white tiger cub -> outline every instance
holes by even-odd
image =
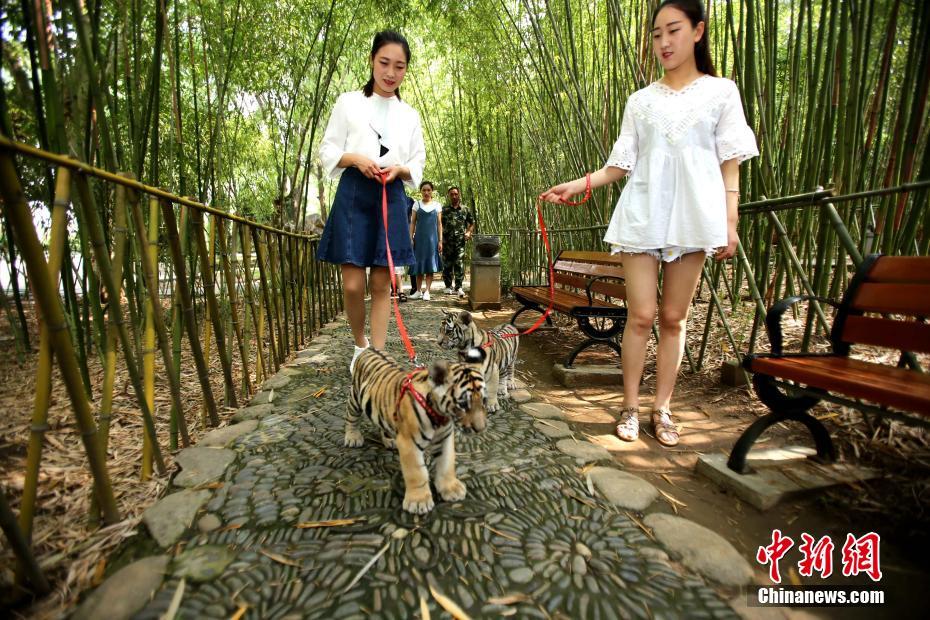
[[[508,398],[509,390],[514,388],[514,370],[519,344],[518,329],[510,324],[501,325],[487,330],[482,329],[475,323],[471,314],[467,311],[451,312],[443,310],[445,316],[440,331],[440,346],[447,349],[457,349],[462,353],[474,346],[489,351],[481,369],[487,383],[488,400],[487,409],[490,414],[499,410],[500,406],[499,398]]]
[[[441,449],[436,465],[435,484],[442,498],[447,501],[462,500],[466,495],[466,486],[456,477],[454,431],[456,423],[477,433],[486,428],[485,382],[479,365],[488,357],[483,350],[473,348],[467,352],[467,362],[433,361],[428,368],[420,368],[411,373],[409,387],[405,387],[408,375],[398,363],[380,351],[370,348],[359,355],[355,367],[346,411],[344,444],[349,447],[360,447],[364,440],[356,425],[362,411],[380,431],[385,447],[397,448],[405,487],[403,509],[413,513],[423,514],[435,507],[423,452],[434,454]]]

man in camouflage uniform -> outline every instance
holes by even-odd
[[[461,197],[459,187],[451,186],[448,191],[448,204],[443,207],[441,214],[443,237],[442,257],[443,263],[443,276],[446,294],[457,294],[460,298],[465,296],[462,286],[464,275],[464,268],[466,244],[471,237],[475,227],[475,219],[471,210],[461,205]]]

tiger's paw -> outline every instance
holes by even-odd
[[[392,438],[382,434],[381,438],[384,446],[390,450],[394,450],[396,447],[396,441]]]
[[[450,481],[441,482],[437,481],[437,488],[443,500],[449,502],[459,501],[465,498],[467,493],[466,485],[456,478],[452,478]]]
[[[346,429],[344,439],[344,445],[347,447],[360,447],[364,444],[364,439],[362,435],[358,430],[353,428],[354,429]]]
[[[434,506],[434,501],[431,493],[427,487],[425,491],[406,491],[403,503],[403,509],[408,512],[416,514],[424,514],[432,510]]]
[[[492,401],[488,401],[486,405],[486,409],[488,414],[496,413],[500,408],[500,404],[496,398]]]

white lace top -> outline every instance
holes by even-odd
[[[420,183],[426,156],[420,118],[416,110],[395,96],[387,98],[374,93],[366,98],[361,90],[341,94],[335,104],[319,149],[319,155],[323,169],[334,179],[339,178],[344,169],[337,166],[339,161],[346,152],[363,154],[373,160],[381,167],[400,164],[409,167],[411,178],[403,182],[415,190]],[[386,154],[380,155],[381,145],[388,149]]]
[[[604,240],[627,251],[631,249],[653,250],[672,247],[706,249],[725,246],[727,242],[726,197],[720,163],[735,158],[741,162],[759,154],[754,136],[745,119],[738,89],[732,80],[704,75],[677,92],[657,81],[631,95],[624,111],[620,134],[605,165],[630,170],[629,178],[610,220]]]

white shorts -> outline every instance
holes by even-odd
[[[622,253],[639,254],[647,254],[658,260],[665,262],[671,262],[679,260],[686,254],[703,251],[705,255],[710,256],[716,253],[716,248],[695,248],[675,246],[670,246],[662,248],[648,249],[621,245],[611,244],[612,248],[611,253],[614,254]]]

